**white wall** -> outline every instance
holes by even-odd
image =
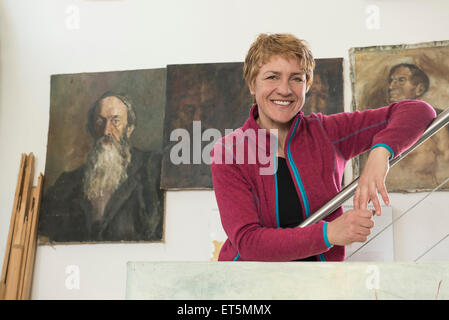
[[[341,1],[259,0],[240,1],[182,0],[151,1],[125,0],[120,1],[18,0],[0,0],[0,132],[1,168],[0,191],[0,257],[3,261],[15,188],[21,153],[33,152],[36,157],[36,172],[44,172],[49,114],[50,74],[127,70],[164,67],[168,64],[227,62],[242,61],[250,44],[260,32],[290,32],[310,42],[316,58],[344,57],[345,61],[345,106],[348,111],[351,98],[349,79],[348,49],[352,47],[423,42],[449,39],[449,0],[384,0],[380,1],[346,0]],[[60,299],[125,298],[126,261],[152,260],[208,261],[210,256],[210,223],[216,223],[217,213],[213,192],[207,191],[167,193],[166,226],[166,244],[44,246],[38,248],[32,297],[36,299]],[[445,235],[449,221],[447,205],[448,193],[433,194],[394,226],[396,260],[411,261]],[[393,216],[397,216],[425,194],[391,194]],[[422,261],[449,260],[449,241],[445,241],[424,257]],[[380,11],[380,29],[367,29],[366,21],[368,16],[365,10],[370,5],[376,5]],[[66,282],[74,273],[66,274],[66,267],[72,265],[77,266],[80,274],[80,289],[67,290]],[[176,241],[190,242],[191,252],[177,250]],[[79,12],[79,21],[72,19]]]

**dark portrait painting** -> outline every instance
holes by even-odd
[[[164,150],[161,181],[161,189],[212,189],[212,180],[208,161],[213,140],[222,136],[242,126],[248,117],[250,108],[254,101],[243,77],[243,63],[216,63],[212,64],[169,65],[167,69],[167,99],[164,132]],[[314,82],[307,95],[304,110],[306,114],[313,112],[321,112],[325,114],[331,114],[343,111],[343,87],[342,58],[334,59],[316,59],[316,65]],[[216,128],[215,135],[211,130]]]
[[[426,101],[434,107],[437,114],[449,106],[449,76],[449,40],[436,42],[406,45],[382,46],[350,49],[351,77],[353,92],[353,109],[360,110],[384,106],[399,101],[407,99],[414,99]],[[447,126],[403,159],[390,170],[386,183],[389,191],[399,191],[409,192],[429,190],[434,189],[449,176],[449,129]],[[355,173],[358,174],[366,161],[367,155],[363,154],[355,164]],[[449,189],[447,185],[445,190]]]
[[[252,98],[242,75],[243,69],[243,63],[216,63],[212,64],[199,64],[171,65],[167,66],[167,95],[164,131],[164,150],[161,181],[161,189],[212,189],[212,180],[210,172],[210,151],[214,140],[225,135],[225,129],[233,130],[241,127],[247,118],[252,104]],[[214,128],[215,135],[210,134]]]
[[[329,59],[315,59],[315,66],[313,83],[307,94],[303,110],[305,114],[315,113],[332,114],[338,113],[344,111],[343,92],[343,58],[331,58]]]
[[[44,191],[39,224],[39,239],[41,244],[114,242],[163,241],[164,194],[160,189],[160,181],[166,74],[166,69],[145,70],[55,75],[51,77],[50,112]]]

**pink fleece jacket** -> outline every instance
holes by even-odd
[[[250,111],[250,116],[241,128],[217,141],[211,154],[211,169],[214,189],[223,227],[228,237],[220,252],[219,261],[291,261],[316,255],[320,261],[343,261],[345,256],[345,246],[332,246],[327,242],[326,224],[343,214],[342,207],[318,223],[302,228],[279,228],[277,193],[277,174],[261,174],[261,168],[268,165],[259,159],[251,162],[249,153],[245,157],[245,161],[238,161],[235,153],[241,143],[247,148],[254,136],[247,134],[248,130],[257,132],[260,128],[256,122],[258,115],[258,108],[255,104]],[[390,150],[392,157],[398,156],[416,142],[425,129],[436,116],[434,109],[424,101],[406,100],[376,109],[331,115],[313,114],[306,116],[300,111],[293,120],[284,147],[287,163],[303,209],[299,213],[305,218],[317,210],[340,191],[344,169],[348,160],[376,146],[383,146]],[[256,144],[258,149],[262,148],[266,154],[276,159],[272,143],[262,144],[256,135]]]

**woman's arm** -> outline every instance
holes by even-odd
[[[341,113],[322,117],[321,121],[332,143],[340,152],[345,159],[348,160],[366,151],[375,146],[382,146],[386,148],[390,151],[392,157],[396,157],[415,143],[430,123],[436,116],[435,110],[426,102],[417,100],[404,100],[404,101],[393,103],[387,106],[376,109],[367,109],[369,110]]]
[[[389,168],[389,160],[399,155],[413,145],[419,138],[430,123],[436,116],[435,110],[426,102],[415,100],[404,100],[382,108],[335,115],[323,117],[323,125],[335,147],[339,150],[346,161],[370,149],[370,154],[360,177],[354,197],[354,208],[359,209],[366,209],[369,202],[372,201],[377,214],[380,215],[381,209],[377,193],[380,193],[385,203],[390,203],[385,185],[385,181]]]

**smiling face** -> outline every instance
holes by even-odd
[[[291,121],[304,105],[306,89],[306,75],[304,70],[297,59],[286,59],[280,56],[273,56],[269,61],[261,67],[259,72],[250,88],[251,94],[255,96],[256,103],[258,104],[259,117],[258,122],[261,127],[265,129],[279,129],[284,130],[289,128]]]

